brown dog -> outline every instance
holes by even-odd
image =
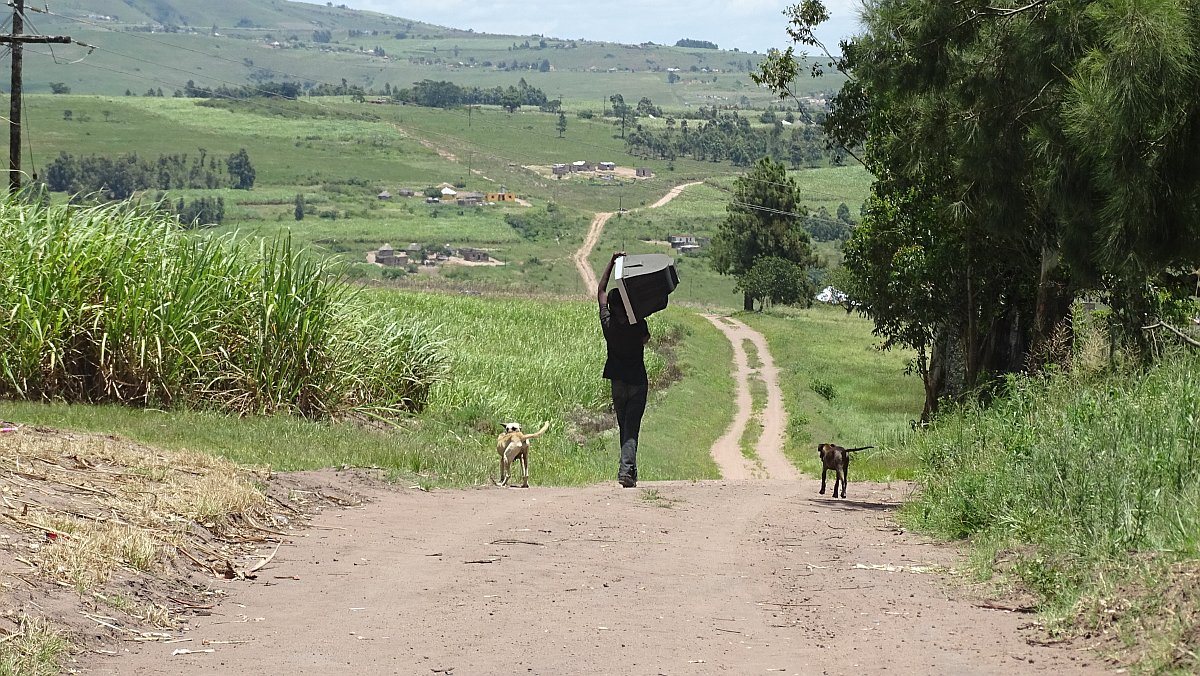
[[[833,497],[837,498],[839,481],[841,485],[841,498],[845,498],[848,469],[851,452],[869,449],[874,446],[859,447],[847,449],[833,444],[822,443],[817,446],[822,465],[820,494],[825,494],[827,473],[830,469],[835,471],[835,479],[833,491]]]
[[[506,486],[510,478],[511,464],[518,459],[522,462],[523,478],[522,488],[528,488],[528,462],[529,440],[540,436],[547,431],[549,424],[548,420],[537,432],[530,434],[523,434],[520,423],[512,422],[504,424],[505,431],[497,437],[497,451],[500,457],[500,478],[496,485],[501,486]]]

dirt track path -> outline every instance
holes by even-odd
[[[1104,666],[1088,653],[1037,644],[1026,615],[984,607],[946,573],[962,562],[959,550],[908,534],[896,525],[894,512],[912,486],[855,482],[846,501],[817,495],[818,481],[799,478],[781,452],[786,423],[774,365],[762,336],[732,318],[708,317],[734,344],[738,410],[729,432],[712,449],[726,480],[694,482],[641,482],[635,491],[608,483],[578,488],[485,489],[424,492],[362,483],[327,470],[313,478],[344,492],[359,489],[369,500],[362,508],[328,511],[315,520],[318,526],[296,534],[254,581],[213,581],[229,598],[190,619],[184,642],[163,643],[113,642],[114,656],[87,654],[76,665],[88,674],[143,676],[230,674],[589,674],[947,674],[1095,674]],[[752,418],[748,379],[758,376],[768,385],[757,451],[761,472],[741,455],[739,439]],[[602,213],[589,234],[588,252],[603,228]],[[750,367],[746,341],[757,353],[757,374]],[[587,262],[582,248],[575,261]]]
[[[724,333],[734,349],[734,372],[736,384],[736,409],[734,419],[724,435],[714,443],[711,452],[720,469],[722,477],[728,480],[741,480],[753,477],[789,480],[799,479],[799,473],[783,454],[787,417],[778,380],[778,372],[763,336],[736,319],[711,315],[703,315]],[[767,401],[758,422],[763,426],[755,448],[757,463],[752,462],[741,453],[741,440],[746,428],[754,419],[750,389],[750,380],[756,377],[763,382],[767,391]],[[754,346],[759,366],[751,368],[744,344],[748,341]]]
[[[586,295],[590,296],[595,293],[598,281],[595,272],[588,261],[589,256],[597,243],[607,221],[613,216],[615,212],[600,212],[595,214],[581,247],[571,255],[581,277]],[[687,187],[702,184],[702,182],[693,182],[679,185],[672,188],[661,198],[646,208],[658,208],[667,204],[682,193]]]
[[[591,252],[597,243],[606,223],[614,214],[613,212],[598,212],[593,218],[583,244],[572,256],[583,283],[586,295],[591,296],[596,293],[598,279],[588,260]]]
[[[316,521],[326,528],[307,531],[282,550],[255,582],[215,582],[230,595],[206,616],[192,617],[186,643],[113,643],[120,656],[86,655],[80,665],[89,674],[144,676],[231,674],[545,674],[1057,674],[1095,673],[1099,665],[1084,653],[1028,644],[1020,631],[1028,616],[978,607],[935,571],[958,561],[955,550],[898,531],[892,513],[908,487],[856,482],[844,502],[817,495],[816,480],[788,482],[643,482],[640,490],[622,490],[613,483],[579,488],[486,489],[432,492],[371,489],[366,507],[328,512]],[[176,649],[214,652],[173,655]]]

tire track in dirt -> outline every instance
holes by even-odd
[[[734,373],[736,384],[736,409],[734,418],[725,434],[713,444],[711,453],[720,470],[723,478],[729,480],[742,480],[754,477],[760,472],[741,452],[741,440],[747,427],[754,419],[750,382],[752,377],[757,377],[766,385],[767,401],[759,420],[763,428],[755,446],[756,457],[766,478],[781,480],[797,480],[801,476],[783,452],[787,419],[781,388],[778,383],[778,373],[764,336],[734,318],[703,315],[726,336],[734,350]],[[744,345],[747,340],[754,346],[760,365],[755,369],[751,368]]]

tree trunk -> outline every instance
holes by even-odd
[[[749,293],[744,293],[744,302],[743,309],[746,311],[754,311],[754,297]]]

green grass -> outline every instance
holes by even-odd
[[[1058,629],[1102,636],[1098,647],[1141,672],[1196,673],[1200,617],[1196,560],[1200,554],[1200,378],[1200,359],[1190,356],[1169,358],[1145,372],[1104,373],[1081,368],[1071,373],[1052,372],[1042,377],[1011,377],[1008,395],[988,409],[970,408],[942,415],[931,430],[912,443],[921,460],[922,494],[902,513],[907,524],[952,539],[967,538],[976,544],[983,573],[1004,572],[1003,580],[1029,590]]]
[[[221,159],[245,147],[258,174],[254,190],[174,190],[164,196],[172,202],[216,195],[226,202],[226,223],[213,232],[270,237],[287,231],[297,243],[356,264],[382,243],[435,242],[490,249],[502,261],[537,261],[532,268],[449,269],[447,287],[574,293],[569,255],[582,241],[584,226],[555,240],[521,241],[503,219],[505,213],[526,208],[506,205],[476,209],[427,205],[419,198],[376,199],[381,190],[418,189],[445,182],[464,184],[467,190],[488,191],[504,188],[532,200],[536,209],[552,201],[584,222],[596,211],[632,210],[611,220],[597,257],[623,245],[632,252],[667,250],[664,245],[641,243],[635,240],[660,241],[670,232],[711,236],[724,218],[729,186],[741,170],[728,165],[679,159],[674,162],[642,161],[629,156],[611,121],[570,118],[565,138],[557,138],[555,115],[523,110],[511,115],[495,108],[447,110],[358,104],[337,97],[288,101],[214,102],[170,98],[30,95],[27,116],[40,122],[27,135],[37,154],[26,158],[29,170],[38,171],[59,153],[114,156],[131,152],[150,158],[172,153]],[[870,179],[860,166],[795,171],[809,207],[826,206],[832,211],[843,201],[856,211]],[[679,289],[678,301],[725,308],[740,306],[733,279],[715,274],[702,256],[679,260],[678,269],[688,282]],[[656,173],[650,178],[609,183],[576,177],[555,181],[532,168],[576,159],[611,160],[624,167],[647,165]],[[691,187],[663,209],[643,210],[675,185],[705,179],[706,185]],[[292,215],[295,195],[305,197],[307,217],[297,223]],[[835,264],[841,259],[834,244],[818,244],[822,257]],[[358,273],[379,280],[379,270],[360,265]],[[142,198],[155,200],[160,193],[151,189]],[[436,278],[420,280],[422,287],[438,282]]]
[[[293,249],[287,238],[251,247],[237,247],[226,238],[195,239],[184,235],[174,218],[125,203],[91,207],[26,205],[19,195],[0,202],[0,305],[6,309],[8,323],[0,338],[0,395],[21,399],[119,403],[136,406],[206,408],[241,414],[260,414],[284,411],[315,418],[356,414],[387,417],[421,409],[445,359],[415,320],[398,327],[357,301],[352,289],[332,276],[327,265]]]
[[[913,355],[903,350],[880,351],[870,321],[836,307],[818,306],[806,310],[783,309],[760,313],[738,313],[736,317],[765,336],[779,371],[789,423],[785,453],[801,470],[814,475],[821,470],[815,447],[817,443],[827,442],[849,447],[873,445],[875,449],[857,454],[852,475],[858,479],[883,481],[914,478],[917,457],[904,446],[911,433],[910,420],[920,416],[924,393],[919,378],[904,375],[905,361]],[[824,383],[833,389],[834,399],[827,399],[813,389],[814,383]]]
[[[115,0],[66,0],[54,6],[54,14],[39,17],[35,27],[44,34],[64,34],[101,48],[70,68],[62,68],[61,58],[73,59],[82,50],[57,48],[58,63],[44,46],[30,45],[25,61],[26,85],[31,92],[49,92],[49,82],[63,82],[79,93],[120,95],[127,89],[140,96],[148,88],[161,88],[168,97],[190,79],[203,86],[252,84],[252,76],[287,81],[354,85],[382,90],[386,83],[398,89],[424,79],[453,81],[461,86],[506,87],[523,79],[574,109],[604,107],[610,94],[619,93],[632,105],[645,95],[662,107],[678,110],[718,104],[751,104],[761,107],[778,102],[772,93],[753,84],[746,71],[763,58],[761,54],[652,45],[623,45],[595,40],[562,40],[548,35],[544,49],[536,37],[499,35],[464,31],[380,14],[313,3],[218,0],[200,5],[179,0],[155,2],[150,9]],[[801,78],[797,95],[836,90],[844,79],[835,72],[817,79]],[[163,21],[196,31],[148,34],[125,29]],[[501,71],[494,65],[503,62],[539,63],[544,59],[550,62],[551,71],[527,70]],[[332,42],[320,45],[312,41],[314,27],[330,29]],[[118,21],[63,19],[101,14],[117,16]],[[667,67],[681,68],[679,83],[667,83]],[[348,28],[378,32],[350,38]],[[385,49],[386,59],[368,53],[377,47]],[[719,73],[692,72],[692,68],[720,69]],[[407,39],[395,39],[396,32],[406,33]],[[279,42],[281,48],[268,48],[269,42]],[[210,34],[215,25],[220,35]]]
[[[369,296],[396,321],[418,320],[439,326],[438,336],[453,359],[450,377],[433,391],[426,411],[393,429],[313,422],[287,416],[233,418],[206,412],[139,410],[116,406],[86,406],[0,401],[0,418],[21,423],[119,434],[148,444],[213,452],[245,464],[268,464],[278,472],[344,465],[385,468],[397,478],[430,486],[484,485],[496,472],[494,443],[502,422],[516,419],[528,428],[549,419],[552,428],[535,446],[533,480],[542,485],[591,483],[614,477],[618,453],[607,384],[600,376],[604,350],[593,303],[377,291]],[[672,345],[667,357],[648,352],[648,369],[655,380],[680,370],[686,377],[668,388],[653,391],[644,426],[640,476],[649,479],[715,478],[716,471],[707,450],[723,430],[728,415],[720,392],[728,390],[727,353],[721,335],[699,317],[672,309],[652,323],[654,345]],[[696,425],[680,425],[678,420],[697,414]]]
[[[70,644],[59,630],[52,627],[44,620],[26,617],[21,617],[17,634],[10,634],[13,638],[0,646],[0,676],[51,676],[60,673],[60,665],[68,656]]]

